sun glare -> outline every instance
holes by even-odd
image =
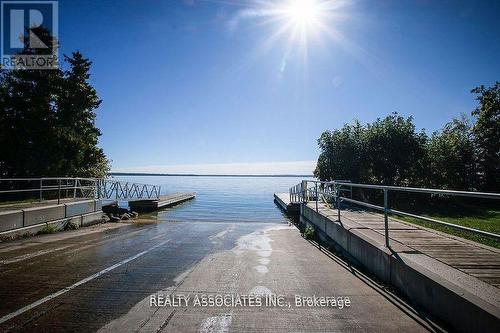
[[[285,15],[294,25],[299,25],[303,27],[309,26],[320,19],[321,14],[321,9],[317,1],[313,0],[290,0],[284,7],[283,11]]]
[[[231,27],[235,27],[242,19],[256,19],[260,20],[259,24],[271,26],[271,32],[258,47],[256,54],[259,56],[271,49],[281,40],[286,42],[280,68],[280,72],[285,72],[290,59],[297,58],[302,61],[302,68],[307,72],[308,59],[313,47],[319,47],[325,50],[327,46],[326,42],[330,40],[348,49],[353,49],[352,43],[339,31],[339,25],[347,18],[346,9],[353,0],[253,0],[257,5],[253,8],[249,8],[239,12],[235,19],[231,20]]]

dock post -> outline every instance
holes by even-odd
[[[301,191],[303,201],[303,203],[307,203],[307,182],[308,181],[304,180],[302,182],[301,188],[302,186]]]

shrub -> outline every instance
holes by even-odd
[[[55,227],[52,225],[45,225],[42,230],[39,231],[38,234],[51,234],[56,232],[57,231]]]
[[[315,231],[314,227],[311,226],[307,226],[305,229],[303,234],[305,239],[312,239],[314,237]]]

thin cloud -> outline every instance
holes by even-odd
[[[161,165],[115,168],[114,167],[113,172],[148,173],[190,174],[223,175],[279,175],[288,174],[311,175],[316,165],[316,161],[308,161],[272,162],[235,163],[196,164],[172,165]]]
[[[239,27],[241,21],[248,19],[267,17],[272,17],[276,12],[272,10],[266,9],[254,9],[249,8],[243,9],[238,11],[228,22],[228,30],[233,31]]]

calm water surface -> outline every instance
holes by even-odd
[[[167,221],[199,221],[222,222],[268,222],[273,223],[289,221],[281,210],[274,204],[273,194],[277,192],[287,192],[290,187],[301,182],[304,177],[226,177],[192,176],[119,176],[114,179],[132,182],[161,185],[161,194],[166,194],[178,192],[196,192],[196,198],[175,207],[154,213],[159,219]]]

